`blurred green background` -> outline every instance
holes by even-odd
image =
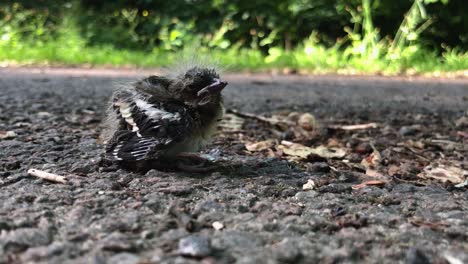
[[[209,55],[233,70],[259,70],[272,68],[283,69],[287,71],[387,73],[391,74],[410,73],[466,72],[468,68],[468,2],[464,0],[261,0],[254,1],[242,0],[227,1],[217,0],[174,0],[170,1],[150,0],[114,0],[102,1],[35,0],[16,1],[2,0],[0,4],[0,62],[5,65],[18,64],[73,64],[152,67],[169,65],[185,54]]]

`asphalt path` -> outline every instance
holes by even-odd
[[[468,190],[444,184],[416,182],[414,178],[422,170],[416,163],[415,156],[393,156],[384,151],[387,147],[401,150],[399,143],[435,137],[453,144],[452,148],[428,146],[419,156],[424,164],[436,160],[449,159],[467,170],[466,125],[459,122],[468,109],[468,79],[361,76],[312,76],[230,73],[222,75],[230,83],[224,93],[226,107],[246,113],[269,115],[284,111],[310,112],[325,126],[332,124],[359,124],[373,122],[381,124],[382,129],[370,132],[326,134],[321,139],[325,142],[333,136],[351,150],[355,143],[372,139],[388,160],[397,159],[395,164],[411,164],[401,176],[409,181],[390,180],[385,186],[370,186],[356,190],[350,187],[361,182],[363,174],[333,165],[339,161],[312,162],[307,170],[292,165],[283,159],[248,156],[242,146],[220,142],[212,148],[243,160],[243,164],[228,172],[193,174],[152,170],[143,175],[103,166],[101,162],[102,146],[97,142],[106,101],[116,86],[128,84],[148,74],[160,74],[159,70],[127,70],[63,68],[1,68],[0,73],[0,131],[4,138],[0,140],[0,263],[453,263],[468,263]],[[69,179],[68,184],[53,183],[31,177],[26,173],[30,167],[63,175]],[[303,190],[303,185],[310,179],[328,183],[311,190]]]

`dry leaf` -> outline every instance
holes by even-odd
[[[463,131],[457,131],[457,135],[462,136],[460,137],[468,138],[468,133]]]
[[[268,149],[267,150],[267,156],[270,157],[278,157],[282,156],[282,153],[277,153],[273,150],[270,148]]]
[[[314,116],[312,114],[308,113],[303,113],[305,114],[300,115],[297,122],[302,128],[306,130],[311,131],[315,129],[317,125],[316,124],[316,120]]]
[[[282,141],[281,144],[276,147],[286,155],[299,157],[304,159],[308,157],[309,155],[313,154],[319,156],[323,158],[331,159],[336,158],[343,158],[346,154],[346,150],[339,148],[327,148],[323,146],[319,146],[315,148],[308,147],[301,144],[291,142],[287,141]]]
[[[331,128],[336,129],[351,131],[354,130],[373,129],[378,127],[378,123],[369,123],[367,124],[361,124],[351,125],[335,126],[331,126]]]
[[[367,181],[360,184],[354,185],[353,184],[352,189],[357,190],[363,188],[367,186],[381,186],[386,184],[386,182],[378,180],[370,180],[372,181]]]
[[[332,138],[328,140],[327,143],[327,147],[337,147],[341,144],[339,142],[336,138]]]
[[[379,165],[381,160],[381,156],[379,152],[378,151],[374,149],[374,151],[368,156],[364,158],[361,162],[362,165],[367,168],[375,168]]]
[[[443,149],[444,150],[452,152],[451,151],[464,147],[462,143],[460,143],[448,140],[438,139],[432,139],[428,144],[437,146]]]
[[[248,151],[255,152],[265,150],[271,148],[273,145],[273,141],[271,140],[265,140],[267,141],[263,141],[247,143],[246,142],[245,146]]]
[[[429,179],[434,179],[438,180],[442,182],[448,182],[446,181],[456,184],[463,183],[468,176],[468,171],[455,166],[441,165],[436,166],[434,165],[429,165],[424,168],[423,172],[419,173],[417,176],[422,178]]]
[[[389,169],[388,170],[388,175],[391,176],[395,175],[395,174],[399,173],[400,169],[400,167],[395,165],[390,165]]]
[[[283,152],[285,154],[291,156],[295,156],[306,159],[312,152],[312,148],[296,143],[294,143],[286,141],[282,141],[280,146],[278,144],[277,148]]]
[[[344,157],[346,155],[346,151],[344,149],[340,148],[332,147],[334,148],[328,148],[323,146],[319,146],[315,148],[314,148],[312,153],[324,158],[328,158],[332,159],[335,158],[339,159]]]
[[[314,138],[318,133],[317,127],[318,127],[317,121],[313,115],[309,113],[304,113],[294,112],[282,113],[268,117],[263,116],[249,113],[243,113],[232,109],[228,109],[228,114],[235,115],[242,118],[247,118],[256,120],[268,125],[271,127],[272,132],[279,132],[278,135],[282,134],[284,132],[288,132],[292,134],[296,140],[306,140]]]
[[[412,147],[420,149],[424,149],[425,148],[425,144],[423,143],[424,142],[418,141],[409,140],[405,142],[406,146],[411,147]]]
[[[456,128],[457,127],[459,127],[468,126],[468,116],[463,116],[461,117],[455,121]]]
[[[381,173],[375,170],[368,168],[366,170],[366,175],[370,176],[371,177],[383,177],[385,176]]]

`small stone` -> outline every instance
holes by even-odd
[[[403,136],[409,136],[414,135],[418,132],[417,131],[415,128],[408,126],[402,126],[399,130],[399,134]]]
[[[13,131],[0,131],[0,139],[9,139],[14,138],[16,137],[16,133]]]
[[[120,253],[115,255],[110,258],[109,259],[108,263],[119,264],[135,264],[139,263],[140,259],[137,255],[129,253]]]
[[[24,253],[21,255],[21,259],[26,262],[27,261],[37,261],[42,259],[51,257],[51,256],[60,254],[63,250],[65,246],[61,243],[59,242],[55,242],[47,246],[42,246],[38,247],[30,248]]]
[[[208,256],[211,252],[211,246],[209,241],[208,238],[202,237],[193,236],[189,236],[180,240],[178,245],[179,249],[179,253],[184,256],[195,257],[203,257]]]
[[[366,142],[363,142],[359,144],[354,148],[354,152],[356,153],[363,154],[367,154],[372,152],[372,148],[370,144]]]
[[[457,127],[468,127],[468,116],[463,116],[461,117],[455,121],[456,128]]]
[[[281,263],[297,263],[302,256],[301,252],[298,247],[297,243],[293,243],[297,241],[291,241],[288,239],[284,239],[284,240],[272,247],[272,253],[273,257]]]
[[[405,263],[408,264],[428,264],[432,263],[424,253],[420,249],[414,248],[410,248],[406,253],[405,259]]]
[[[311,172],[323,172],[325,173],[330,171],[331,170],[329,165],[325,162],[316,162],[314,163],[308,163],[307,166],[307,170]]]
[[[362,156],[359,154],[355,153],[351,153],[346,156],[346,157],[348,161],[354,163],[358,163],[362,160]]]
[[[309,179],[307,182],[307,183],[304,184],[302,188],[304,190],[311,190],[315,188],[316,188],[316,184],[313,180]]]
[[[349,171],[340,171],[339,174],[340,172],[338,179],[341,182],[351,183],[359,180],[359,178],[364,177],[365,177],[365,174],[359,172]]]
[[[4,163],[3,166],[6,170],[15,170],[20,168],[21,167],[21,163],[20,160],[16,160],[12,161],[9,161]]]
[[[35,200],[36,203],[45,203],[49,202],[49,196],[45,195],[39,195]]]
[[[125,252],[134,251],[135,247],[123,233],[117,232],[112,233],[103,239],[100,243],[103,250],[115,252]],[[114,262],[109,262],[112,263]]]
[[[245,205],[241,204],[237,206],[237,211],[238,209],[239,213],[245,213],[249,211],[249,208]]]
[[[198,203],[195,205],[194,214],[197,215],[207,212],[209,213],[220,212],[224,211],[224,206],[220,203],[214,200],[208,200],[206,201],[202,201]]]
[[[316,200],[316,198],[318,195],[317,191],[309,190],[305,192],[297,192],[294,197],[298,202],[308,202]]]
[[[192,187],[187,185],[188,186],[171,186],[163,188],[159,188],[158,191],[167,194],[171,194],[177,196],[182,196],[190,194],[192,191],[193,193],[193,189]]]
[[[52,116],[52,114],[48,112],[38,112],[37,115],[39,117],[48,117]]]
[[[50,233],[47,229],[31,228],[21,228],[6,232],[0,233],[0,241],[2,241],[5,249],[12,249],[13,252],[18,248],[23,248],[43,246],[48,245],[51,241],[51,237]]]
[[[224,224],[218,221],[216,221],[212,223],[212,227],[216,230],[220,230],[224,228]]]
[[[89,162],[78,162],[72,165],[72,166],[70,170],[71,172],[81,174],[86,174],[84,175],[97,171],[97,164],[93,163],[88,161]]]
[[[322,193],[341,193],[351,191],[351,187],[341,184],[335,184],[331,183],[333,184],[326,185],[319,188],[318,191]]]

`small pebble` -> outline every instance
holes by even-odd
[[[372,152],[372,148],[370,144],[366,142],[363,142],[359,144],[354,148],[354,152],[361,154],[365,154],[370,153]]]
[[[16,133],[13,131],[0,131],[0,139],[9,139],[14,138],[16,137]]]
[[[119,264],[135,264],[140,263],[140,259],[137,255],[129,253],[120,253],[113,256],[109,259],[108,263]]]
[[[316,188],[316,184],[313,180],[309,179],[307,182],[307,183],[304,184],[302,188],[304,190],[311,190],[315,188]]]
[[[212,227],[216,230],[220,230],[224,228],[224,224],[218,221],[216,221],[212,223]]]
[[[204,257],[210,255],[212,249],[209,241],[208,238],[195,236],[190,236],[180,240],[178,245],[179,249],[179,253],[184,256],[193,257]]]
[[[432,263],[424,253],[424,252],[419,249],[415,248],[410,248],[406,253],[405,259],[405,263],[408,264],[428,264]]]
[[[350,191],[352,189],[348,186],[343,184],[337,184],[331,183],[333,184],[326,185],[319,188],[318,189],[319,192],[324,193],[342,193]]]
[[[316,163],[311,163],[307,164],[307,170],[311,172],[325,172],[325,173],[330,171],[331,170],[329,165],[325,162],[314,162]]]
[[[402,126],[399,130],[399,134],[403,136],[408,136],[415,135],[417,132],[417,130],[411,127],[407,126]]]

